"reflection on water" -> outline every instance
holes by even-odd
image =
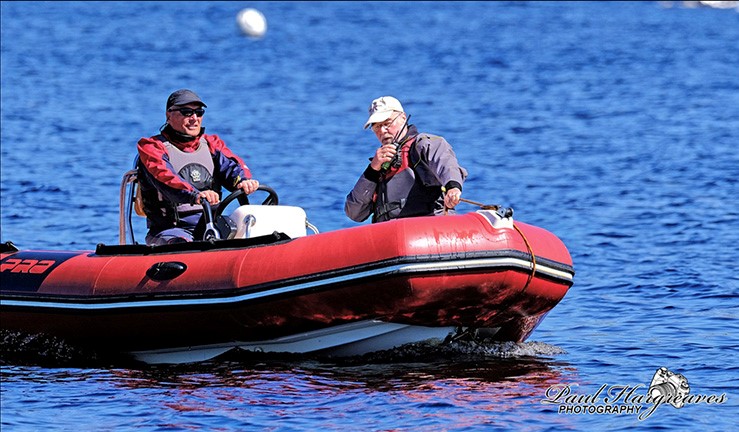
[[[227,424],[237,428],[255,427],[262,421],[290,421],[297,430],[316,421],[336,426],[351,419],[352,413],[361,412],[365,427],[381,429],[388,427],[424,427],[442,422],[460,427],[479,425],[479,416],[469,416],[470,411],[490,413],[512,411],[539,405],[547,388],[553,385],[572,382],[577,373],[572,366],[554,358],[565,351],[557,347],[539,342],[511,343],[457,341],[440,345],[416,344],[369,355],[338,359],[316,356],[235,352],[209,362],[186,365],[149,365],[133,364],[90,367],[90,362],[103,362],[107,359],[70,355],[70,348],[41,350],[49,361],[54,350],[64,356],[60,360],[68,364],[87,365],[58,368],[19,365],[18,358],[5,358],[11,350],[3,352],[4,365],[0,370],[3,382],[13,385],[36,385],[48,382],[66,382],[64,394],[81,396],[71,398],[81,411],[96,400],[105,399],[107,412],[128,409],[145,410],[149,404],[170,415],[165,427],[179,428],[199,423],[192,418],[209,417],[200,421],[203,426],[215,424],[213,416],[219,417],[218,424]],[[54,397],[35,398],[36,409],[50,409]],[[543,406],[540,413],[529,413],[528,419],[547,416]],[[42,343],[36,338],[27,348],[38,349]],[[90,393],[97,395],[93,400],[82,396]],[[33,360],[27,351],[23,358],[28,361]],[[137,397],[144,397],[147,402],[142,404]],[[16,345],[15,354],[22,353]]]
[[[443,381],[452,386],[473,387],[488,383],[500,383],[503,388],[524,386],[541,389],[562,382],[562,376],[573,373],[569,365],[555,361],[552,357],[565,352],[554,346],[537,342],[518,343],[508,342],[456,342],[440,345],[413,344],[391,350],[349,358],[332,358],[316,355],[232,352],[212,361],[182,365],[146,365],[129,361],[124,358],[106,358],[87,351],[78,350],[54,338],[26,337],[11,341],[5,331],[2,360],[4,365],[19,364],[34,365],[40,362],[49,367],[54,360],[70,370],[81,367],[90,368],[88,373],[103,377],[108,376],[116,386],[132,389],[139,388],[163,388],[196,389],[211,385],[257,388],[284,381],[285,377],[300,377],[313,392],[339,387],[347,389],[365,389],[375,391],[410,391],[427,388],[431,383]],[[20,366],[3,371],[6,379],[33,380],[35,375],[16,375],[8,371],[24,369]],[[90,377],[80,374],[79,379],[84,381]]]
[[[297,415],[292,409],[297,406],[309,416],[323,415],[332,422],[342,422],[342,417],[360,408],[369,419],[368,411],[384,411],[395,405],[401,404],[405,419],[381,420],[397,425],[414,418],[422,423],[427,416],[447,422],[458,422],[459,427],[476,423],[475,417],[459,417],[459,412],[473,409],[479,412],[507,412],[538,403],[549,386],[570,382],[575,372],[572,366],[541,353],[562,353],[560,349],[549,345],[536,343],[512,344],[488,344],[478,347],[455,343],[443,348],[435,347],[394,350],[368,358],[322,359],[295,355],[273,356],[250,354],[234,354],[216,361],[191,365],[77,369],[73,368],[54,369],[23,366],[3,366],[2,382],[67,382],[69,393],[76,386],[103,397],[116,395],[111,404],[125,404],[120,395],[144,395],[148,401],[165,410],[182,415],[224,416],[235,425],[244,427],[255,418],[270,416],[293,418]],[[182,421],[170,421],[168,427],[184,427]],[[82,406],[89,402],[78,400]]]

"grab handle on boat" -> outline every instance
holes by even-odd
[[[253,214],[249,214],[244,218],[245,230],[245,238],[251,238],[251,228],[256,222],[256,218]]]
[[[182,274],[187,268],[186,264],[179,262],[159,262],[150,267],[145,274],[152,280],[160,281],[172,279]]]

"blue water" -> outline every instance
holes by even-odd
[[[2,431],[73,430],[531,430],[732,430],[739,421],[739,279],[736,272],[739,235],[739,13],[731,9],[664,7],[664,3],[396,2],[2,2],[0,237],[23,248],[84,249],[118,242],[118,195],[122,174],[131,167],[138,138],[155,134],[163,122],[165,97],[180,86],[195,89],[209,105],[204,124],[244,157],[256,177],[279,192],[281,203],[301,206],[322,232],[357,225],[343,215],[343,199],[371,157],[377,141],[362,127],[370,100],[387,93],[400,98],[419,130],[445,135],[470,173],[464,196],[472,200],[513,206],[517,219],[554,231],[570,249],[577,273],[574,287],[525,344],[514,346],[459,346],[349,363],[307,358],[226,359],[199,366],[149,367],[55,363],[44,349],[44,362],[2,361],[0,395]],[[604,385],[647,386],[660,366],[685,376],[694,395],[725,395],[721,403],[692,403],[678,409],[666,404],[642,421],[636,415],[558,413],[557,406],[543,403],[548,388],[570,386],[574,393],[592,394]],[[260,40],[239,33],[235,17],[244,7],[256,7],[268,17],[268,31]]]

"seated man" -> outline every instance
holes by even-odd
[[[206,105],[193,91],[182,89],[174,92],[168,97],[166,105],[166,122],[158,135],[140,139],[137,146],[139,155],[138,178],[149,230],[145,239],[148,245],[156,245],[192,241],[194,230],[202,213],[201,200],[205,199],[212,205],[219,204],[221,195],[221,186],[230,191],[241,189],[248,195],[259,187],[259,182],[251,177],[250,171],[243,161],[231,151],[217,135],[207,135],[202,123]]]

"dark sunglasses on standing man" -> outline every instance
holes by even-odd
[[[205,109],[201,108],[194,109],[185,107],[186,108],[177,108],[168,110],[171,112],[176,111],[178,111],[183,117],[188,117],[194,114],[198,117],[202,117],[205,113]]]

